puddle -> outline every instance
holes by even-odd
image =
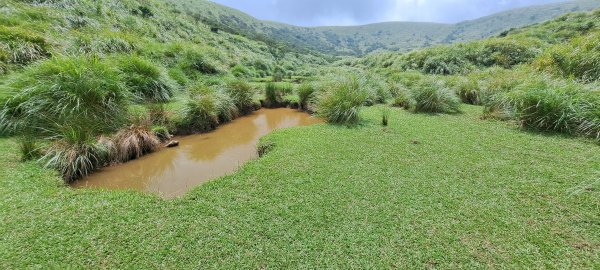
[[[210,133],[176,138],[180,143],[179,147],[159,150],[160,151],[126,163],[105,168],[73,184],[74,188],[92,188],[138,190],[149,193],[155,193],[166,199],[178,197],[193,188],[212,179],[233,173],[249,160],[257,158],[256,146],[260,138],[277,129],[309,125],[323,122],[319,119],[314,118],[305,113],[290,109],[262,109],[252,114],[238,119],[221,126],[216,130]]]

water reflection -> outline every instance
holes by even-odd
[[[256,158],[256,144],[261,137],[276,129],[308,125],[321,122],[305,113],[289,109],[263,109],[249,116],[241,118],[220,127],[215,131],[210,133],[179,138],[180,146],[176,148],[164,149],[158,152],[124,164],[106,168],[72,185],[77,188],[134,189],[158,194],[165,198],[172,198],[183,194],[192,188],[211,179],[232,173],[240,166],[249,160]]]

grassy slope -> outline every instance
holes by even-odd
[[[250,163],[234,175],[201,186],[180,200],[166,201],[132,192],[110,192],[67,189],[54,174],[31,163],[19,164],[14,142],[0,138],[0,268],[12,268],[54,266],[58,268],[71,267],[202,268],[280,268],[285,267],[330,268],[471,268],[476,267],[543,268],[600,268],[600,149],[585,140],[523,132],[506,123],[479,120],[480,108],[465,106],[466,114],[437,116],[394,111],[389,129],[379,127],[379,108],[368,108],[363,112],[367,121],[362,127],[351,129],[328,125],[321,125],[279,131],[267,137],[276,144],[275,150],[262,159]]]
[[[256,35],[262,35],[280,41],[321,51],[327,53],[346,55],[360,55],[380,49],[389,50],[407,51],[437,44],[475,40],[496,35],[505,30],[541,22],[566,13],[578,11],[587,11],[600,7],[600,1],[594,0],[580,0],[529,7],[505,11],[478,19],[450,25],[425,23],[395,22],[359,26],[341,27],[322,27],[310,28],[293,26],[279,23],[261,21],[239,11],[207,1],[169,0],[173,2],[185,6],[185,10],[223,26],[251,36]]]

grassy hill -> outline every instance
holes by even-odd
[[[193,1],[169,0],[175,4],[183,6],[188,13],[207,23],[230,31],[242,33],[249,36],[275,40],[303,48],[308,48],[326,53],[340,55],[361,55],[378,50],[408,51],[413,49],[427,47],[432,45],[474,40],[496,35],[506,30],[545,21],[565,13],[591,10],[600,6],[600,1],[594,0],[581,0],[522,8],[511,10],[474,20],[453,24],[418,23],[410,22],[390,22],[360,26],[338,27],[322,27],[308,28],[258,20],[237,10],[207,1]]]

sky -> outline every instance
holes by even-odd
[[[565,0],[211,0],[213,1],[242,11],[260,19],[280,22],[302,26],[359,25],[379,22],[394,21],[407,21],[453,23],[477,18],[505,10],[532,5],[560,2]]]

